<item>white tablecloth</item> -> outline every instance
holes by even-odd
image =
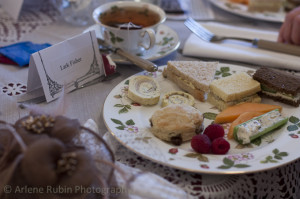
[[[115,150],[116,156],[118,162],[133,168],[154,173],[182,189],[189,195],[189,198],[300,198],[300,160],[279,168],[259,173],[243,175],[210,175],[198,173],[192,173],[170,168],[153,162],[137,155],[122,146],[111,137],[106,135],[111,145]],[[8,33],[0,36],[0,41],[3,45],[13,43],[19,41],[29,40],[37,43],[42,42],[56,43],[80,33],[87,27],[75,27],[57,20],[57,12],[51,11],[40,10],[30,14],[31,18],[27,18],[28,13],[21,14],[20,21],[14,25],[8,20],[2,17],[2,31],[0,25],[0,31]],[[109,93],[120,81],[142,70],[132,65],[118,65],[118,72],[121,74],[115,78],[108,81],[85,88],[69,94],[70,102],[64,113],[66,116],[78,119],[82,124],[91,117],[98,125],[100,133],[104,134],[107,130],[103,121],[102,112],[102,108],[105,98]],[[12,122],[23,116],[28,114],[28,110],[19,108],[16,102],[17,97],[26,92],[28,68],[20,68],[16,66],[6,65],[0,64],[0,120]],[[190,34],[184,26],[182,21],[168,21],[165,23],[177,31],[183,45],[185,40]],[[189,57],[185,57],[178,53],[175,53],[157,62],[160,65],[165,64],[169,60],[195,60]],[[48,104],[41,104],[37,107],[47,110],[52,109],[56,102]],[[147,183],[140,183],[140,191],[147,191],[148,188]],[[222,11],[216,10],[216,11],[222,13]],[[42,18],[36,16],[43,16]],[[164,193],[160,195],[163,197]]]

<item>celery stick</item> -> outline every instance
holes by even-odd
[[[240,143],[243,144],[247,144],[259,137],[277,128],[282,126],[287,123],[288,119],[288,117],[282,117],[278,109],[271,111],[260,116],[254,118],[250,120],[236,126],[235,125],[234,132],[234,139]]]

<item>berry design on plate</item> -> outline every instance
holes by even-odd
[[[178,153],[178,148],[170,148],[168,152],[171,154],[175,154]]]
[[[299,136],[295,134],[290,134],[288,135],[292,138],[296,138],[295,139],[299,138]],[[299,132],[298,133],[299,135]]]
[[[249,160],[254,159],[254,155],[251,153],[243,153],[241,154],[236,154],[227,156],[227,158],[233,161],[235,162],[233,163],[240,163],[240,162]]]
[[[200,167],[204,169],[209,169],[209,166],[206,164],[201,164]]]

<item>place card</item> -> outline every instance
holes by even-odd
[[[57,98],[61,95],[62,91],[69,92],[78,88],[82,85],[101,76],[105,76],[105,71],[103,65],[103,61],[99,51],[95,32],[94,30],[82,34],[37,52],[31,55],[30,59],[28,76],[27,87],[27,93],[33,92],[41,88],[46,98],[47,102],[49,102]]]
[[[6,13],[10,15],[13,19],[17,20],[21,11],[21,10],[24,0],[1,0],[0,3],[0,5],[5,12],[6,10]]]

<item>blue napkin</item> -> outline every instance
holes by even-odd
[[[41,44],[35,44],[31,42],[21,42],[19,43],[14,44],[7,46],[1,47],[0,50],[0,54],[1,54],[6,57],[18,64],[20,67],[25,66],[29,64],[30,56],[31,54],[48,47],[52,45],[47,43]]]

